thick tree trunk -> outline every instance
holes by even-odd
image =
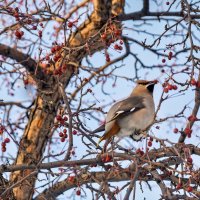
[[[17,157],[16,164],[26,164],[28,165],[33,163],[38,164],[40,161],[44,152],[48,138],[51,132],[51,128],[53,123],[56,112],[51,112],[51,110],[45,109],[46,103],[42,98],[38,96],[31,111],[29,121],[27,125],[22,140],[21,138],[20,146]],[[20,183],[18,187],[14,188],[14,193],[17,199],[25,200],[32,199],[33,192],[34,192],[33,188],[36,178],[35,174],[27,179]],[[32,172],[34,170],[27,170],[23,171],[17,171],[12,174],[11,179],[14,184],[21,179],[28,177]],[[52,106],[56,109],[58,107],[59,97],[58,93],[53,94],[53,102]]]
[[[61,96],[58,91],[58,87],[51,78],[48,82],[53,82],[48,84],[52,86],[47,90],[40,89],[37,95],[37,99],[36,99],[34,104],[30,111],[29,120],[22,138],[20,144],[15,164],[25,164],[29,165],[32,164],[36,164],[36,165],[40,163],[48,140],[51,135],[51,130],[54,123],[54,119],[56,115],[60,100],[61,100]],[[28,200],[32,198],[34,192],[34,188],[35,182],[37,178],[37,169],[31,170],[18,171],[11,173],[11,180],[13,184],[17,183],[17,187],[14,188],[13,191],[16,198],[22,200]],[[68,83],[73,73],[73,68],[69,66],[64,82]]]

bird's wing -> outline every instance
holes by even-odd
[[[126,116],[131,113],[135,112],[141,109],[145,108],[145,106],[143,102],[143,97],[135,96],[133,96],[119,102],[113,106],[110,110],[108,114],[108,119],[107,117],[106,123],[108,123],[114,120],[116,120],[120,118],[121,117]]]
[[[117,119],[121,117],[125,116],[129,114],[137,111],[141,109],[145,108],[145,106],[143,102],[143,97],[133,96],[121,101],[116,103],[112,106],[107,115],[106,119],[106,123],[107,129],[103,136],[100,138],[98,144],[102,141],[115,135],[120,131],[120,127],[118,124]]]

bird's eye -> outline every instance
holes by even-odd
[[[148,84],[146,83],[140,83],[140,85],[144,85],[144,86]]]

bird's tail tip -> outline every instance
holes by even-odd
[[[104,140],[104,137],[101,137],[98,142],[96,146],[98,148],[100,143]]]

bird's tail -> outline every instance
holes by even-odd
[[[118,124],[116,123],[115,122],[113,126],[108,132],[104,133],[104,134],[99,140],[97,144],[97,148],[101,142],[102,141],[112,137],[113,136],[115,136],[120,130],[120,128]]]

